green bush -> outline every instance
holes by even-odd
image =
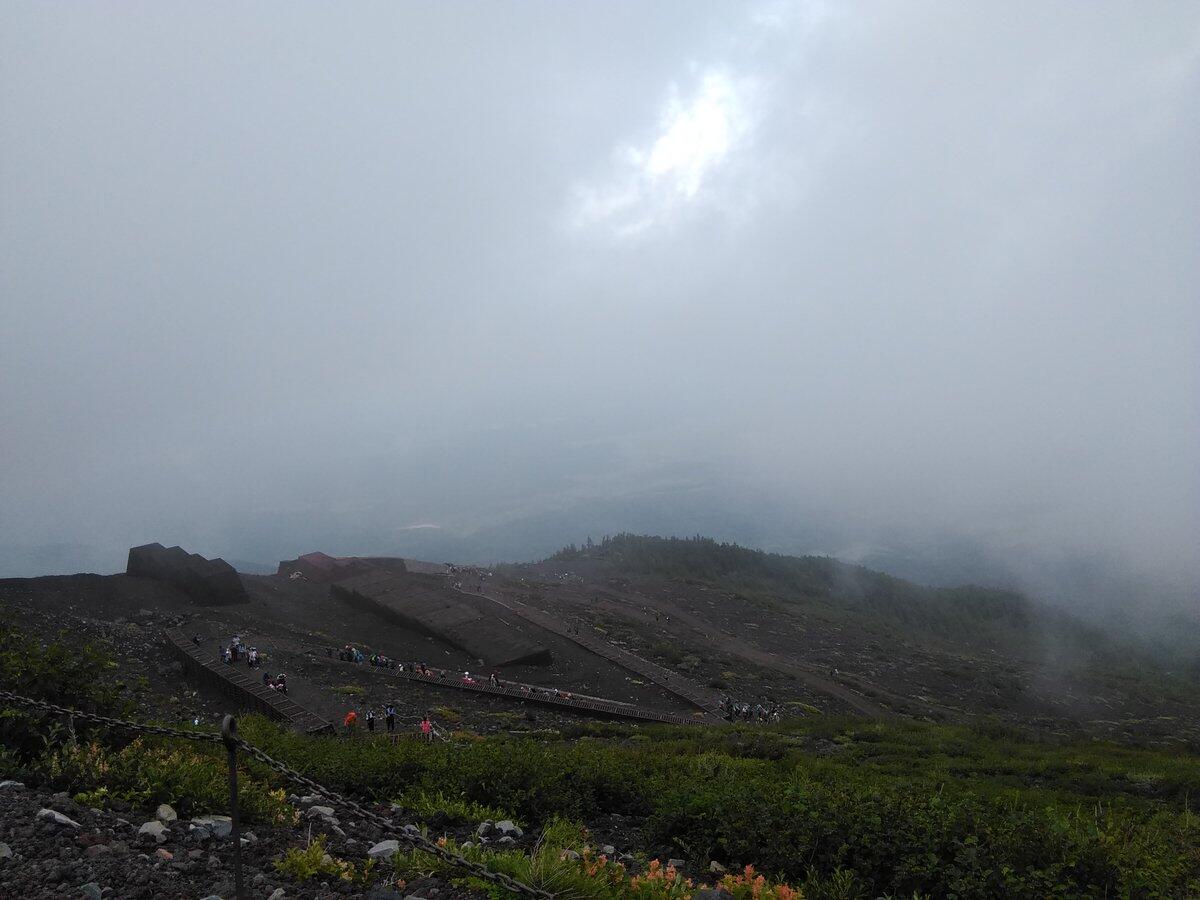
[[[303,847],[289,847],[282,856],[273,863],[276,870],[281,874],[300,882],[307,881],[318,876],[325,876],[360,885],[369,883],[375,864],[375,859],[368,860],[360,866],[331,856],[326,849],[326,836],[322,834],[312,839]]]
[[[106,648],[92,642],[73,642],[61,634],[54,641],[44,642],[18,629],[0,608],[0,687],[22,695],[89,712],[122,717],[131,713],[133,706],[113,674],[116,666]],[[30,708],[0,710],[0,768],[19,775],[33,759],[48,748],[62,744],[70,734],[62,716]],[[75,722],[76,733],[82,741],[102,730],[82,720]]]

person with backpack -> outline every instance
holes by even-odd
[[[392,703],[388,703],[385,707],[385,720],[387,732],[390,734],[394,733],[395,727],[395,708]]]
[[[356,711],[350,710],[346,715],[344,719],[344,725],[348,736],[353,736],[358,718]]]
[[[422,739],[428,742],[432,742],[433,732],[432,723],[427,713],[423,718],[420,724]]]
[[[373,709],[368,709],[366,713],[366,723],[368,732],[373,734],[375,729],[375,723],[376,717]]]

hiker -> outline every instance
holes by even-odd
[[[357,714],[354,710],[350,710],[346,715],[344,719],[344,723],[348,736],[352,736],[358,718]]]
[[[269,673],[264,670],[262,677],[262,685],[267,686],[274,688],[274,685],[271,680]]]
[[[201,636],[195,633],[192,637],[192,643],[199,646],[202,642]]]
[[[283,673],[279,673],[276,680],[277,689],[282,693],[287,694],[287,686],[286,675]]]
[[[376,718],[373,709],[368,709],[365,716],[367,728],[370,733],[374,733],[375,727],[375,722]]]
[[[395,709],[393,703],[388,703],[385,707],[385,720],[387,732],[390,734],[394,732],[395,728]]]
[[[489,674],[489,683],[494,687],[499,687],[499,680],[494,672]]]
[[[430,742],[432,741],[433,731],[432,723],[427,713],[421,721],[420,726],[423,740]]]

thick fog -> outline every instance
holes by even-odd
[[[604,531],[700,532],[781,551],[834,553],[932,581],[1010,579],[1076,599],[1129,582],[1191,592],[1200,575],[1200,7],[1192,3],[684,3],[3,4],[0,13],[0,574],[122,569],[127,546],[154,540],[264,565],[309,549],[480,560],[533,558]]]

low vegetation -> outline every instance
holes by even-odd
[[[468,851],[496,868],[575,897],[689,897],[695,887],[648,856],[677,855],[703,871],[714,860],[727,867],[734,896],[772,897],[947,896],[970,897],[1200,896],[1200,821],[1189,806],[1200,785],[1200,759],[1184,750],[1139,749],[1094,742],[1051,741],[998,727],[956,727],[815,717],[774,727],[636,727],[585,723],[568,735],[476,737],[435,744],[356,741],[298,735],[260,717],[243,719],[241,734],[273,756],[329,787],[369,801],[404,804],[421,820],[514,817],[544,835],[534,853],[473,847]],[[224,749],[216,745],[93,731],[75,741],[18,713],[4,711],[0,778],[17,771],[50,788],[74,792],[90,803],[172,804],[184,815],[224,808]],[[109,710],[122,706],[101,652],[73,655],[26,640],[6,625],[0,683],[70,705]],[[243,758],[239,798],[248,821],[291,822],[295,815],[277,771]],[[635,876],[593,852],[580,823],[608,821],[615,814],[638,825],[625,844],[648,864]],[[363,878],[363,869],[348,870],[316,841],[280,860],[293,877]],[[419,854],[401,854],[397,871],[411,875],[440,865]],[[45,672],[33,656],[63,660],[62,670]]]

